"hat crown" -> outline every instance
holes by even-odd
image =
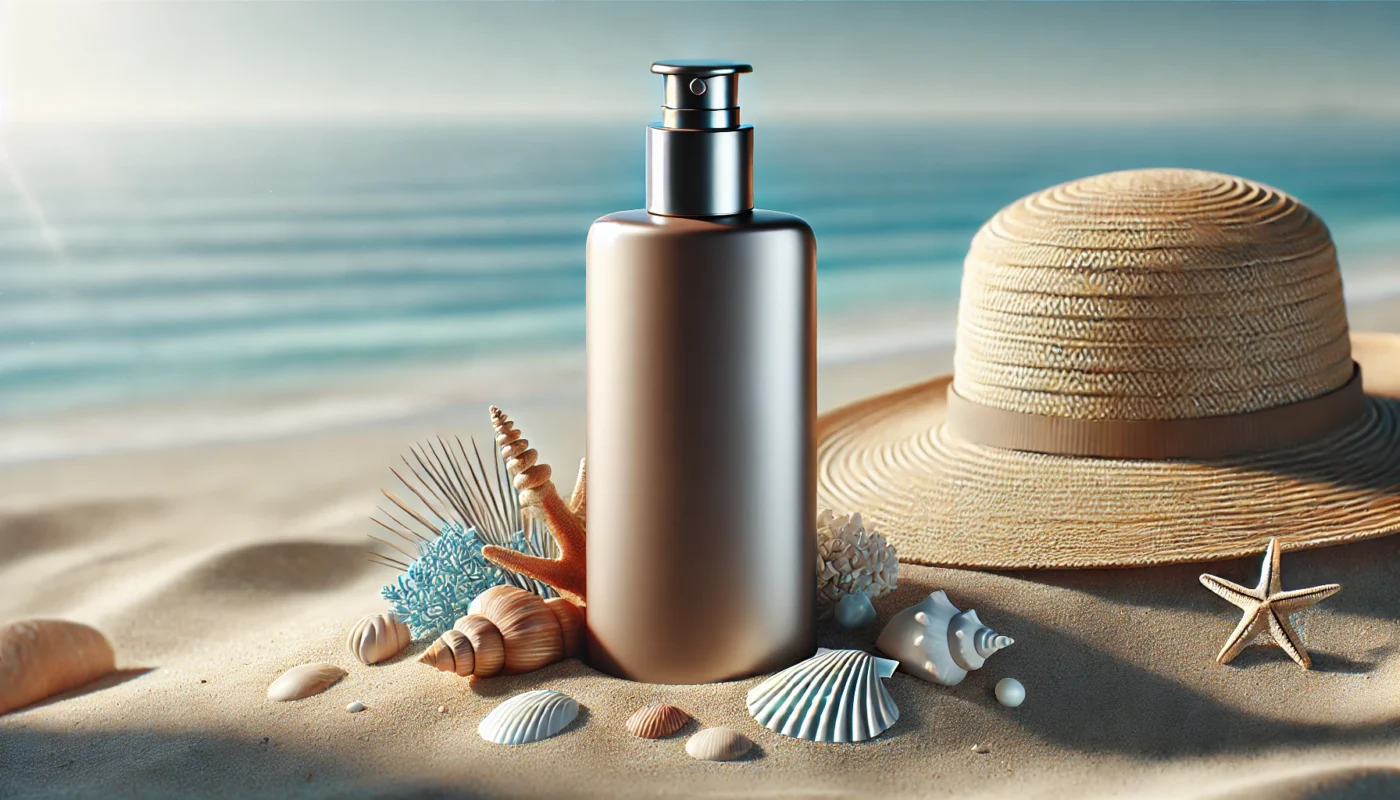
[[[1024,198],[998,212],[975,236],[965,263],[958,320],[954,390],[973,403],[1020,413],[1077,419],[1173,420],[1246,413],[1316,398],[1344,386],[1354,375],[1336,250],[1326,227],[1306,206],[1278,190],[1237,177],[1194,170],[1156,169],[1110,173],[1063,184]]]

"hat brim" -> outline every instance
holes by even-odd
[[[1289,549],[1327,545],[1385,535],[1400,530],[1400,335],[1352,334],[1353,358],[1360,364],[1367,397],[1365,414],[1352,425],[1326,436],[1269,452],[1214,461],[1081,458],[1015,451],[960,441],[944,435],[943,424],[949,375],[853,403],[820,416],[817,428],[819,504],[841,512],[860,511],[896,547],[900,560],[917,564],[998,569],[1125,567],[1225,559],[1260,553],[1272,536]]]

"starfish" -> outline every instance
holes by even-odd
[[[586,461],[581,464],[578,481],[570,501],[566,503],[560,496],[551,479],[552,471],[548,464],[538,463],[539,455],[501,409],[492,405],[490,409],[493,428],[497,431],[496,440],[516,488],[522,510],[542,514],[544,523],[557,543],[560,554],[558,558],[549,559],[526,555],[511,549],[489,545],[483,548],[483,556],[499,566],[540,581],[554,588],[562,597],[581,609],[586,606],[586,529],[583,517],[586,507]]]
[[[1258,586],[1250,589],[1212,575],[1202,574],[1200,580],[1205,587],[1244,611],[1244,615],[1216,658],[1218,664],[1226,664],[1258,636],[1267,631],[1284,651],[1305,670],[1311,667],[1311,660],[1289,616],[1331,596],[1343,588],[1337,583],[1289,591],[1282,591],[1280,576],[1280,552],[1277,538],[1271,538],[1265,551]]]

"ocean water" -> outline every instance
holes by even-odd
[[[406,413],[454,397],[453,388],[509,360],[537,358],[544,364],[578,363],[582,358],[585,234],[596,216],[643,204],[643,126],[555,124],[511,127],[0,128],[0,420],[11,434],[0,459],[60,454],[73,448],[50,436],[22,437],[56,419],[101,417],[111,423],[84,431],[95,447],[270,433]],[[1318,121],[1291,126],[852,125],[757,124],[757,204],[802,215],[813,224],[819,240],[820,359],[855,359],[950,341],[963,254],[976,228],[1000,207],[1038,188],[1101,171],[1144,166],[1188,166],[1240,174],[1284,188],[1326,219],[1337,242],[1352,303],[1400,292],[1400,126]],[[261,412],[239,424],[215,413],[155,436],[119,422],[142,408],[187,409],[242,400]],[[364,386],[402,383],[402,396],[357,396]],[[426,394],[408,385],[407,373],[436,387]],[[302,410],[267,411],[294,396]]]

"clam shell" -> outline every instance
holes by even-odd
[[[267,699],[277,701],[292,701],[318,694],[337,682],[348,673],[340,667],[327,663],[315,663],[293,667],[275,680],[267,690]]]
[[[478,727],[479,734],[488,741],[499,744],[516,745],[539,741],[552,737],[569,725],[577,716],[580,707],[573,698],[554,690],[534,690],[510,698],[499,705],[482,720]]]
[[[358,621],[349,633],[347,645],[352,655],[366,665],[373,665],[390,659],[402,652],[412,641],[411,633],[406,625],[398,620],[391,611],[378,614],[368,615]]]
[[[731,761],[742,757],[747,754],[753,745],[752,741],[738,731],[725,727],[716,727],[703,730],[691,737],[686,744],[686,752],[695,759],[707,761]]]
[[[747,696],[748,710],[761,725],[783,735],[816,742],[860,742],[877,736],[897,722],[899,711],[880,679],[892,673],[896,663],[858,650],[824,650],[813,657],[774,675],[752,689]]]
[[[628,720],[626,724],[627,730],[636,737],[647,739],[659,739],[669,736],[682,728],[690,721],[691,717],[687,712],[675,706],[657,702],[639,708]]]
[[[0,628],[0,715],[82,685],[115,670],[114,649],[100,631],[83,624],[60,620],[31,620],[12,623]]]

